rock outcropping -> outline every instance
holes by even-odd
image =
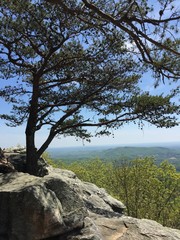
[[[28,174],[16,172],[17,173],[0,174],[0,239],[24,240],[43,239],[54,236],[65,234],[78,229],[83,229],[85,218],[89,217],[89,211],[93,213],[100,214],[107,217],[121,216],[124,209],[124,205],[107,194],[104,189],[100,189],[93,184],[82,182],[78,179],[74,173],[66,170],[53,169],[53,171],[44,177],[36,177]]]
[[[0,173],[7,173],[14,172],[15,170],[14,166],[12,166],[14,165],[10,163],[6,157],[4,152],[0,147]]]
[[[108,195],[105,190],[99,188],[93,184],[80,181],[73,172],[65,170],[47,167],[48,174],[43,177],[37,177],[21,172],[13,172],[4,174],[0,173],[0,240],[38,240],[42,239],[57,240],[152,240],[180,240],[180,231],[174,229],[166,228],[154,221],[143,219],[137,219],[123,215],[125,207],[121,202]]]

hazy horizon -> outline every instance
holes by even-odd
[[[112,144],[96,145],[85,145],[87,144],[80,146],[69,146],[61,147],[63,146],[55,147],[50,147],[47,149],[70,149],[68,148],[76,149],[80,149],[87,148],[85,149],[98,148],[106,148],[127,147],[170,147],[168,148],[175,147],[180,147],[180,141],[178,142],[160,142],[144,143],[138,143],[116,144]]]

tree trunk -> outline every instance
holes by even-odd
[[[39,157],[37,153],[37,149],[35,148],[34,139],[34,133],[30,135],[29,136],[27,132],[26,133],[26,172],[33,175],[37,175],[37,171],[38,161]]]
[[[38,115],[38,107],[39,87],[39,81],[40,77],[38,76],[34,76],[33,79],[33,91],[31,101],[29,102],[30,104],[30,108],[29,115],[26,128],[26,170],[29,174],[36,175],[37,175],[37,170],[39,155],[37,154],[37,150],[35,146],[35,137],[36,127]]]

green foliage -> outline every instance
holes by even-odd
[[[176,228],[180,228],[178,219],[180,218],[180,175],[172,165],[166,161],[162,162],[158,167],[153,158],[148,157],[146,158],[141,158],[130,161],[123,161],[120,166],[114,165],[111,163],[106,163],[98,159],[95,159],[91,161],[80,161],[65,165],[64,167],[75,172],[80,179],[91,182],[100,187],[104,188],[112,195],[123,202],[127,208],[127,215],[135,217],[152,219],[161,223],[166,226]]]
[[[45,151],[42,155],[42,157],[47,163],[55,168],[60,166],[60,162],[58,166],[54,161],[53,159],[52,161],[52,159],[49,154],[49,153]]]
[[[153,159],[146,158],[144,159],[137,159],[133,161],[128,165],[125,163],[120,167],[116,169],[115,174],[114,190],[113,192],[119,199],[123,199],[126,206],[128,215],[139,218],[146,218],[153,219],[167,226],[176,227],[177,229],[178,225],[171,217],[175,217],[175,219],[179,216],[180,212],[177,211],[177,205],[179,197],[180,185],[180,174],[176,172],[175,168],[170,164],[166,161],[159,166],[155,165]]]
[[[70,170],[76,173],[77,177],[87,182],[92,182],[96,184],[96,185],[100,187],[107,188],[108,185],[109,187],[109,182],[108,177],[111,170],[112,172],[113,167],[112,163],[106,164],[103,163],[100,159],[96,158],[97,159],[93,159],[90,161],[76,161],[69,163],[59,160],[47,160],[49,161],[47,162],[56,167],[58,167]]]

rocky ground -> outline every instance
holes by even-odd
[[[60,169],[55,169],[49,166],[41,159],[39,169],[40,177],[33,176],[16,169],[23,170],[24,162],[22,152],[12,153],[13,154],[1,151],[0,170],[3,173],[0,173],[0,240],[38,240],[42,239],[57,240],[152,240],[180,240],[180,230],[166,228],[154,221],[145,219],[137,219],[130,217],[124,215],[125,206],[119,201],[107,194],[105,190],[99,188],[93,184],[85,182],[79,180],[73,172]],[[3,162],[12,166],[12,171],[7,171],[3,172]]]

